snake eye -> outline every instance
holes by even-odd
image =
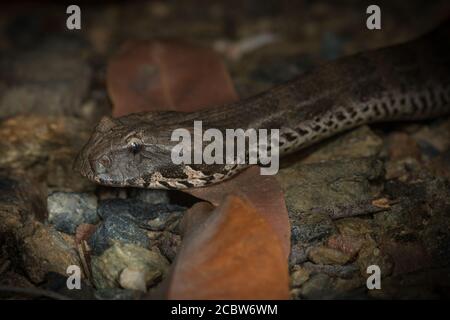
[[[142,149],[142,145],[137,141],[131,141],[129,144],[129,149],[131,153],[136,154]]]

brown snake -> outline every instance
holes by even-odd
[[[435,30],[415,40],[402,44],[357,54],[326,63],[298,78],[253,97],[220,107],[192,113],[182,113],[169,111],[133,114],[115,119],[105,118],[99,123],[89,141],[77,157],[75,168],[83,175],[100,184],[112,186],[124,186],[150,188],[177,189],[203,186],[221,181],[234,175],[247,165],[206,164],[174,165],[171,159],[171,149],[177,143],[170,140],[172,130],[179,128],[192,128],[194,120],[202,120],[204,128],[215,128],[222,130],[229,128],[280,129],[279,151],[281,156],[299,150],[345,130],[369,123],[404,120],[419,120],[450,114],[450,23],[446,22]]]

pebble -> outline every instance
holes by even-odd
[[[186,208],[177,205],[162,203],[155,204],[136,199],[108,199],[99,202],[98,213],[103,220],[102,224],[98,228],[90,239],[89,244],[94,254],[99,255],[116,242],[134,244],[146,248],[154,241],[150,241],[148,231],[170,231],[177,232],[177,227],[179,219],[186,209]],[[170,244],[167,248],[170,257],[174,256],[174,250]]]
[[[164,229],[173,222],[178,220],[187,208],[185,208],[174,204],[158,203],[157,204],[145,202],[141,200],[133,199],[110,199],[100,202],[98,213],[103,219],[107,219],[108,217],[120,215],[128,215],[132,217],[137,221],[143,224],[145,224],[148,229],[159,231]]]
[[[311,261],[317,264],[332,265],[344,265],[350,260],[351,256],[341,251],[323,246],[318,246],[310,249],[308,253],[308,256]]]
[[[304,268],[300,267],[296,267],[294,271],[292,272],[290,276],[291,278],[291,287],[299,287],[309,279],[310,277],[311,272]]]
[[[157,248],[158,247],[161,251],[161,252],[168,260],[172,262],[175,258],[179,248],[181,244],[181,236],[167,231],[162,231],[164,232],[160,232],[160,234],[156,241]]]
[[[98,222],[99,218],[97,214],[97,199],[94,194],[84,193],[76,193],[54,192],[48,196],[47,201],[49,215],[48,220],[55,226],[56,230],[70,234],[75,234],[76,228],[81,224],[85,223],[90,224],[94,224]]]
[[[358,207],[363,203],[372,200],[375,195],[381,190],[381,186],[375,181],[383,176],[384,170],[383,163],[377,159],[371,158],[357,158],[353,159],[348,159],[305,164],[298,163],[288,168],[281,169],[277,177],[283,189],[285,196],[287,208],[291,217],[302,213],[314,211],[319,212],[338,212],[343,211],[343,208],[349,208],[352,213],[351,207]]]
[[[337,265],[324,265],[314,264],[310,262],[307,262],[302,265],[303,268],[307,270],[312,274],[323,273],[335,278],[339,278],[348,279],[358,273],[359,269],[358,265],[352,264],[348,264],[343,266]]]
[[[308,299],[326,299],[333,295],[329,292],[333,290],[333,279],[329,276],[325,274],[319,273],[321,274],[316,274],[311,276],[308,281],[303,284],[299,291],[300,297]]]
[[[115,243],[112,247],[108,249],[100,256],[93,256],[92,263],[92,271],[94,282],[97,288],[117,288],[119,284],[131,288],[138,288],[143,289],[142,284],[136,284],[138,278],[145,279],[145,287],[155,285],[157,281],[165,277],[169,267],[168,261],[157,251],[148,250],[144,248],[131,244],[123,244]]]
[[[344,236],[354,237],[358,237],[371,234],[374,232],[373,224],[371,220],[359,218],[351,217],[349,218],[340,219],[336,221],[336,226],[340,234]]]
[[[150,241],[145,231],[139,224],[134,217],[128,214],[123,214],[119,215],[109,215],[96,230],[91,237],[88,242],[94,255],[100,255],[107,249],[117,242],[125,244],[132,244],[146,248],[150,246]]]
[[[302,158],[300,162],[304,164],[309,163],[314,163],[326,161],[354,158],[375,157],[379,155],[383,147],[383,140],[367,126],[362,126],[360,127],[332,138],[322,143],[320,148]]]
[[[327,215],[320,213],[311,213],[303,216],[299,219],[292,219],[292,239],[293,243],[299,243],[304,244],[313,243],[324,239],[330,235],[336,230],[332,221]]]
[[[146,274],[146,270],[141,270],[130,267],[126,267],[120,274],[119,282],[122,288],[126,289],[135,290],[139,291],[146,292],[147,285]],[[149,277],[152,281],[156,279],[162,275],[158,270],[154,270],[153,274]]]

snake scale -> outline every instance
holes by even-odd
[[[103,118],[95,129],[90,139],[76,159],[74,168],[89,179],[103,185],[167,189],[179,189],[204,186],[222,181],[233,176],[247,165],[211,164],[174,165],[171,160],[171,150],[175,143],[170,140],[172,131],[177,128],[192,128],[194,120],[202,120],[204,128],[217,128],[222,131],[228,128],[280,129],[279,150],[281,156],[301,149],[343,131],[365,124],[390,121],[419,120],[442,116],[450,113],[450,20],[434,30],[414,40],[401,44],[356,54],[323,64],[291,81],[249,98],[211,109],[189,113],[170,111],[132,114],[115,119],[108,117]]]

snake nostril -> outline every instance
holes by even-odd
[[[104,156],[102,157],[101,157],[99,161],[101,165],[105,168],[109,168],[111,165],[111,160],[108,156]]]

